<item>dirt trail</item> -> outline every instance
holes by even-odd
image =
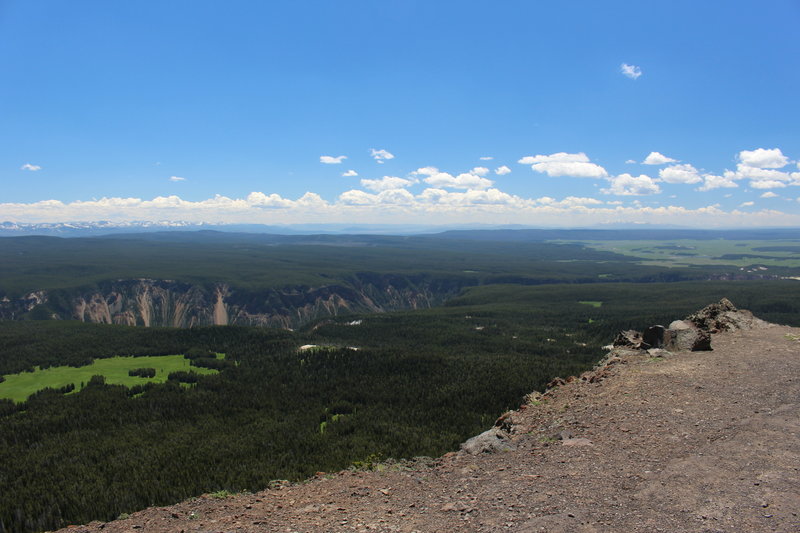
[[[239,495],[228,499],[198,498],[168,507],[147,509],[115,522],[68,528],[72,532],[108,532],[137,531],[160,532],[207,532],[268,531],[285,532],[392,531],[411,532],[618,532],[800,532],[800,340],[800,329],[774,326],[764,329],[714,334],[712,352],[681,352],[662,359],[628,353],[607,369],[601,382],[575,381],[552,391],[542,403],[513,413],[512,451],[475,455],[449,454],[430,465],[371,472],[347,472],[252,495]]]

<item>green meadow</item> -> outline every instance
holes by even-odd
[[[773,240],[689,239],[664,240],[581,241],[581,244],[598,251],[620,254],[640,258],[643,265],[672,267],[681,266],[719,266],[728,265],[738,267],[743,270],[752,271],[753,265],[761,265],[768,268],[772,267],[795,268],[800,267],[800,240],[794,239]]]
[[[31,395],[46,388],[58,389],[73,384],[75,387],[74,392],[80,391],[95,374],[105,376],[105,382],[110,385],[123,385],[127,387],[149,383],[165,383],[170,373],[179,371],[192,372],[199,374],[217,374],[217,370],[199,367],[190,366],[190,360],[181,355],[166,355],[168,356],[114,357],[94,360],[92,364],[79,367],[61,366],[42,369],[38,367],[32,372],[24,372],[2,376],[6,379],[0,383],[0,398],[7,398],[19,403],[24,401]],[[141,368],[153,368],[157,372],[153,378],[146,378],[129,375],[129,371]]]

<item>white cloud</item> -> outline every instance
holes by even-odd
[[[409,179],[391,176],[385,176],[380,179],[361,179],[360,182],[363,187],[377,192],[395,189],[401,189],[412,185],[419,182],[417,179]]]
[[[660,169],[659,176],[662,181],[672,184],[694,184],[703,181],[696,168],[689,164],[679,164]]]
[[[639,196],[657,194],[661,192],[659,185],[655,183],[653,179],[646,175],[642,175],[635,177],[628,173],[624,173],[609,179],[611,186],[607,189],[600,190],[605,194],[611,194],[621,196]]]
[[[783,181],[779,180],[761,179],[763,180],[755,180],[750,182],[749,186],[755,189],[762,189],[783,188],[788,185]]]
[[[697,189],[699,191],[707,191],[722,188],[735,188],[739,186],[736,183],[728,177],[709,174],[704,174],[703,176],[704,184]]]
[[[441,172],[424,179],[424,182],[434,187],[439,187],[461,189],[476,189],[480,190],[489,188],[493,183],[493,181],[471,173],[462,173],[454,177],[448,173]]]
[[[760,198],[774,198],[780,196],[775,193],[771,191],[768,191],[760,195]]]
[[[678,162],[678,160],[668,157],[658,152],[653,151],[646,157],[642,164],[651,165],[659,165]]]
[[[186,178],[177,176],[171,176],[170,178],[169,176],[169,181],[174,182],[179,182],[186,181]]]
[[[492,156],[483,156],[478,158],[481,160],[486,161],[494,160],[493,159],[495,158]]]
[[[19,168],[22,170],[33,171],[33,172],[41,170],[41,166],[28,163],[26,163]]]
[[[717,204],[693,209],[674,205],[648,206],[634,200],[626,205],[608,202],[604,205],[593,198],[568,197],[561,200],[546,197],[530,199],[509,194],[494,188],[482,190],[450,191],[430,187],[415,197],[407,189],[390,189],[376,194],[355,190],[344,192],[333,202],[327,202],[315,193],[309,192],[296,200],[254,191],[245,198],[231,198],[219,195],[200,201],[188,201],[176,196],[157,197],[150,200],[135,198],[113,198],[65,203],[57,200],[47,200],[31,203],[0,203],[0,210],[6,219],[15,222],[71,222],[99,220],[118,222],[142,220],[153,220],[219,223],[324,223],[347,222],[413,223],[423,219],[432,224],[457,223],[520,223],[542,226],[584,226],[608,223],[678,223],[703,227],[800,226],[800,213],[788,213],[768,209],[723,211]]]
[[[343,173],[342,174],[343,177],[353,177],[358,176],[358,173],[354,170],[351,169]]]
[[[391,153],[386,150],[382,149],[378,149],[370,148],[370,154],[378,163],[382,164],[385,160],[389,160],[394,158],[395,156]]]
[[[438,168],[429,166],[420,168],[410,174],[416,176],[427,176],[423,181],[427,184],[437,188],[474,189],[480,190],[489,188],[493,185],[493,181],[483,177],[475,172],[477,171],[482,173],[489,170],[482,167],[477,167],[466,173],[462,173],[456,176],[445,172],[441,172]]]
[[[287,200],[276,194],[265,195],[263,192],[251,192],[247,197],[247,203],[254,207],[267,208],[288,208],[292,207],[293,203],[291,200]]]
[[[494,188],[483,190],[470,190],[463,192],[453,192],[442,189],[434,188],[426,189],[417,197],[421,203],[439,206],[462,207],[475,206],[499,206],[522,207],[532,205],[531,201],[506,193]]]
[[[741,203],[739,207],[749,207],[754,205],[756,203],[752,201],[747,201],[742,203]]]
[[[495,175],[506,175],[512,172],[512,170],[507,166],[506,165],[502,165],[494,170]]]
[[[750,151],[744,150],[739,152],[738,159],[742,165],[749,167],[760,168],[781,168],[787,165],[789,161],[787,157],[783,154],[779,148],[767,149],[760,148]]]
[[[642,71],[640,67],[626,63],[622,63],[620,67],[620,72],[627,77],[631,79],[638,79],[642,75]]]
[[[561,201],[554,204],[563,207],[573,207],[593,205],[598,205],[603,203],[603,202],[594,198],[586,197],[578,197],[570,196],[565,198]]]
[[[584,152],[572,154],[574,153],[559,152],[554,154],[546,155],[526,156],[517,161],[519,162],[517,163],[530,165],[539,163],[562,162],[589,162],[590,160]]]
[[[347,159],[347,156],[342,155],[338,156],[332,156],[324,155],[320,157],[320,162],[324,164],[341,164],[344,159]]]
[[[479,176],[483,176],[487,175],[490,171],[489,168],[483,167],[475,167],[469,172],[471,173]]]
[[[632,159],[629,159],[625,161],[625,164],[635,164],[638,162]]]
[[[572,153],[559,152],[554,154],[546,155],[526,156],[517,161],[518,163],[525,164],[530,164],[533,170],[541,173],[545,173],[551,177],[560,177],[564,176],[590,178],[603,178],[608,176],[607,171],[602,167],[591,162],[585,153],[570,154]]]

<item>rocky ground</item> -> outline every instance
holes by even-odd
[[[68,528],[72,533],[140,531],[183,532],[371,532],[607,532],[800,532],[800,328],[772,327],[713,334],[713,351],[665,353],[660,358],[641,351],[621,349],[596,371],[558,387],[502,420],[511,437],[493,441],[506,451],[472,454],[462,451],[432,461],[382,466],[378,471],[343,472],[261,492],[222,498],[200,497],[173,506],[143,510],[123,520]]]

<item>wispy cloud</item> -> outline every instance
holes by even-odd
[[[631,79],[638,79],[642,75],[642,71],[640,67],[632,64],[622,63],[620,67],[620,72],[627,77]]]
[[[766,198],[764,199],[775,198],[779,196],[779,195],[771,191],[768,191],[760,195],[760,198]]]
[[[352,170],[348,170],[341,175],[344,177],[353,177],[358,176],[358,173],[354,170],[350,169]]]
[[[478,159],[485,161],[493,160],[495,158],[492,156],[483,156]]]
[[[171,176],[169,179],[169,181],[174,182],[179,182],[186,181],[186,178],[177,176]]]
[[[41,170],[41,166],[28,163],[26,163],[19,168],[22,170],[31,171],[35,172]]]
[[[320,157],[320,162],[324,164],[341,164],[345,158],[347,160],[347,156],[342,155],[338,156],[332,156],[324,155]]]
[[[670,163],[675,163],[679,161],[664,155],[659,152],[653,151],[648,155],[642,163],[648,165],[660,165]]]
[[[383,164],[385,160],[389,160],[394,158],[395,156],[391,153],[384,149],[378,149],[370,148],[370,154],[378,163]]]

